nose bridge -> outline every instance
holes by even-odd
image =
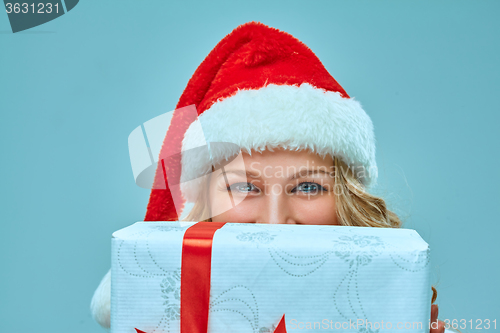
[[[263,218],[265,223],[274,224],[282,224],[291,223],[292,218],[290,209],[288,199],[283,189],[272,187],[267,192],[265,196],[266,204]]]

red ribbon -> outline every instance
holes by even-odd
[[[213,238],[216,231],[224,226],[225,223],[219,222],[198,222],[187,229],[184,235],[182,248],[180,310],[180,333],[207,333],[208,329],[208,322],[210,291],[211,263]],[[286,333],[285,319],[283,315],[277,327],[275,328],[274,333]],[[137,333],[147,333],[136,328]]]

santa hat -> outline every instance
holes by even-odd
[[[348,95],[345,91],[327,71],[315,54],[303,43],[289,34],[258,22],[249,22],[239,26],[220,41],[199,66],[189,81],[177,105],[161,149],[159,161],[170,156],[167,162],[158,164],[154,184],[161,182],[164,175],[168,173],[168,183],[179,184],[185,179],[194,179],[209,172],[213,164],[233,156],[239,152],[229,148],[206,154],[174,154],[200,146],[201,142],[227,142],[248,152],[278,147],[295,150],[308,149],[321,155],[337,156],[357,172],[359,180],[366,186],[374,185],[378,174],[375,157],[375,141],[372,122],[359,103]],[[177,220],[180,215],[180,203],[197,200],[196,186],[181,186],[181,191],[172,191],[171,186],[152,188],[145,221],[164,221]],[[197,113],[193,116],[193,106]]]

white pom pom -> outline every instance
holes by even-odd
[[[111,270],[109,270],[100,283],[93,296],[90,307],[92,315],[95,321],[108,330],[110,327],[110,310],[111,288]]]

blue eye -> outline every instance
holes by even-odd
[[[312,182],[301,182],[297,187],[292,190],[292,193],[295,193],[297,188],[304,192],[308,194],[312,194],[316,193],[320,191],[326,191],[326,189],[322,186],[316,183]]]
[[[256,186],[251,183],[245,182],[247,183],[241,182],[243,183],[236,183],[231,185],[226,189],[229,191],[235,191],[245,193],[251,192],[254,189],[258,189]]]

